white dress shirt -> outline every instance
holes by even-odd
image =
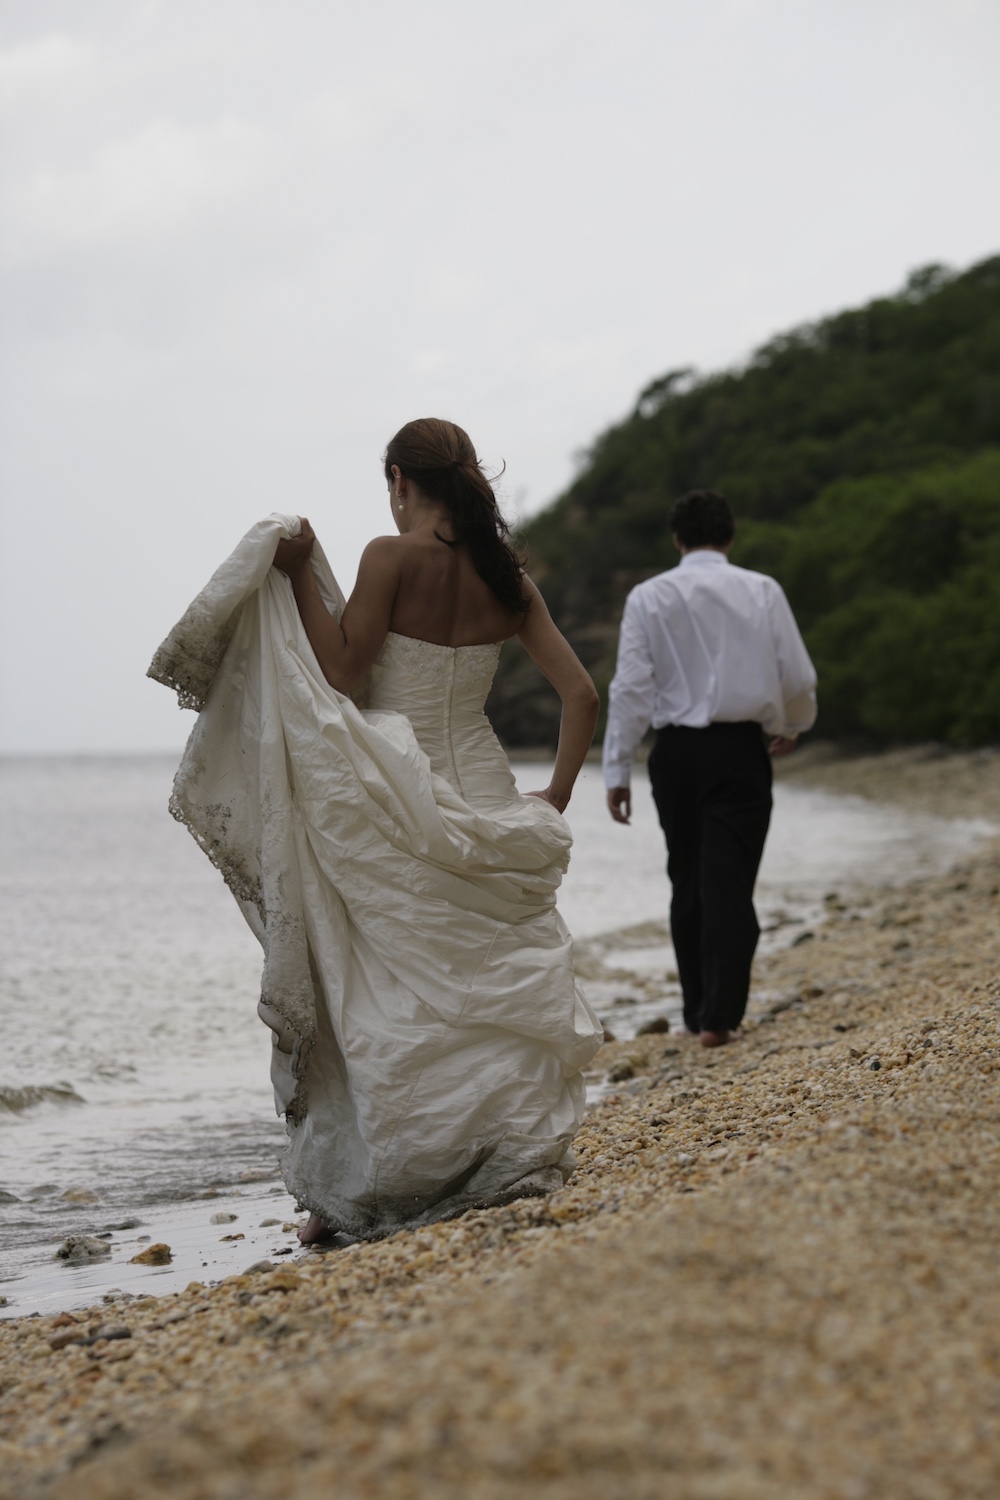
[[[794,736],[810,728],[816,719],[816,675],[782,588],[771,577],[730,564],[723,551],[701,548],[684,554],[679,565],[635,587],[627,597],[620,634],[616,671],[609,690],[609,716],[602,754],[606,787],[628,787],[631,764],[646,729],[671,725],[702,727],[714,722],[758,721],[768,734]]]

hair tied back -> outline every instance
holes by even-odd
[[[440,418],[421,418],[407,424],[389,441],[384,457],[385,478],[390,481],[394,464],[426,494],[446,505],[455,533],[455,544],[467,546],[475,568],[502,604],[523,614],[528,606],[523,587],[523,562],[512,544],[509,527],[498,507],[492,485],[483,472],[468,433],[455,424]]]

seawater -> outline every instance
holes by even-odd
[[[261,1241],[260,1218],[286,1219],[295,1211],[276,1170],[285,1130],[275,1115],[268,1077],[270,1034],[256,1016],[261,953],[220,877],[166,808],[176,756],[3,758],[0,762],[0,1012],[6,1044],[0,1062],[0,1273],[9,1314],[79,1302],[109,1282],[161,1291],[200,1275],[240,1270]],[[821,916],[825,897],[864,884],[881,885],[945,867],[991,829],[987,824],[916,816],[865,802],[781,784],[758,889],[758,908],[770,942],[788,941]],[[671,960],[665,925],[668,896],[662,841],[644,777],[637,773],[632,827],[614,826],[605,809],[599,768],[587,766],[568,811],[576,845],[559,901],[599,1008],[614,1004],[615,966],[668,976]],[[53,1262],[55,1247],[70,1233],[116,1235],[114,1268],[73,1269]],[[142,1231],[188,1246],[185,1267],[155,1274],[127,1264]],[[677,1012],[680,998],[667,982],[613,1018],[619,1036],[638,1025],[651,1005]],[[209,1227],[212,1207],[236,1212],[248,1239],[220,1247],[223,1230]],[[546,785],[549,767],[522,763],[514,768],[523,791]]]

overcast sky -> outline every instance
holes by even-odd
[[[194,720],[143,675],[156,644],[246,529],[271,509],[308,514],[348,592],[364,541],[390,527],[379,461],[387,437],[411,416],[446,415],[466,426],[487,462],[508,465],[501,489],[509,510],[526,516],[556,496],[572,475],[575,455],[630,408],[640,387],[670,367],[732,365],[775,331],[898,288],[911,268],[935,260],[962,267],[999,250],[1000,4],[992,0],[424,0],[0,0],[3,321],[0,594],[0,748],[14,751],[179,747]]]

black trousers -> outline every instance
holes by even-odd
[[[692,1030],[730,1031],[740,1024],[747,1004],[752,960],[760,932],[751,898],[770,820],[772,769],[761,726],[756,723],[714,723],[702,729],[670,726],[659,731],[648,762],[652,791],[668,851],[667,872],[672,885],[671,931],[683,996],[685,1024]]]

